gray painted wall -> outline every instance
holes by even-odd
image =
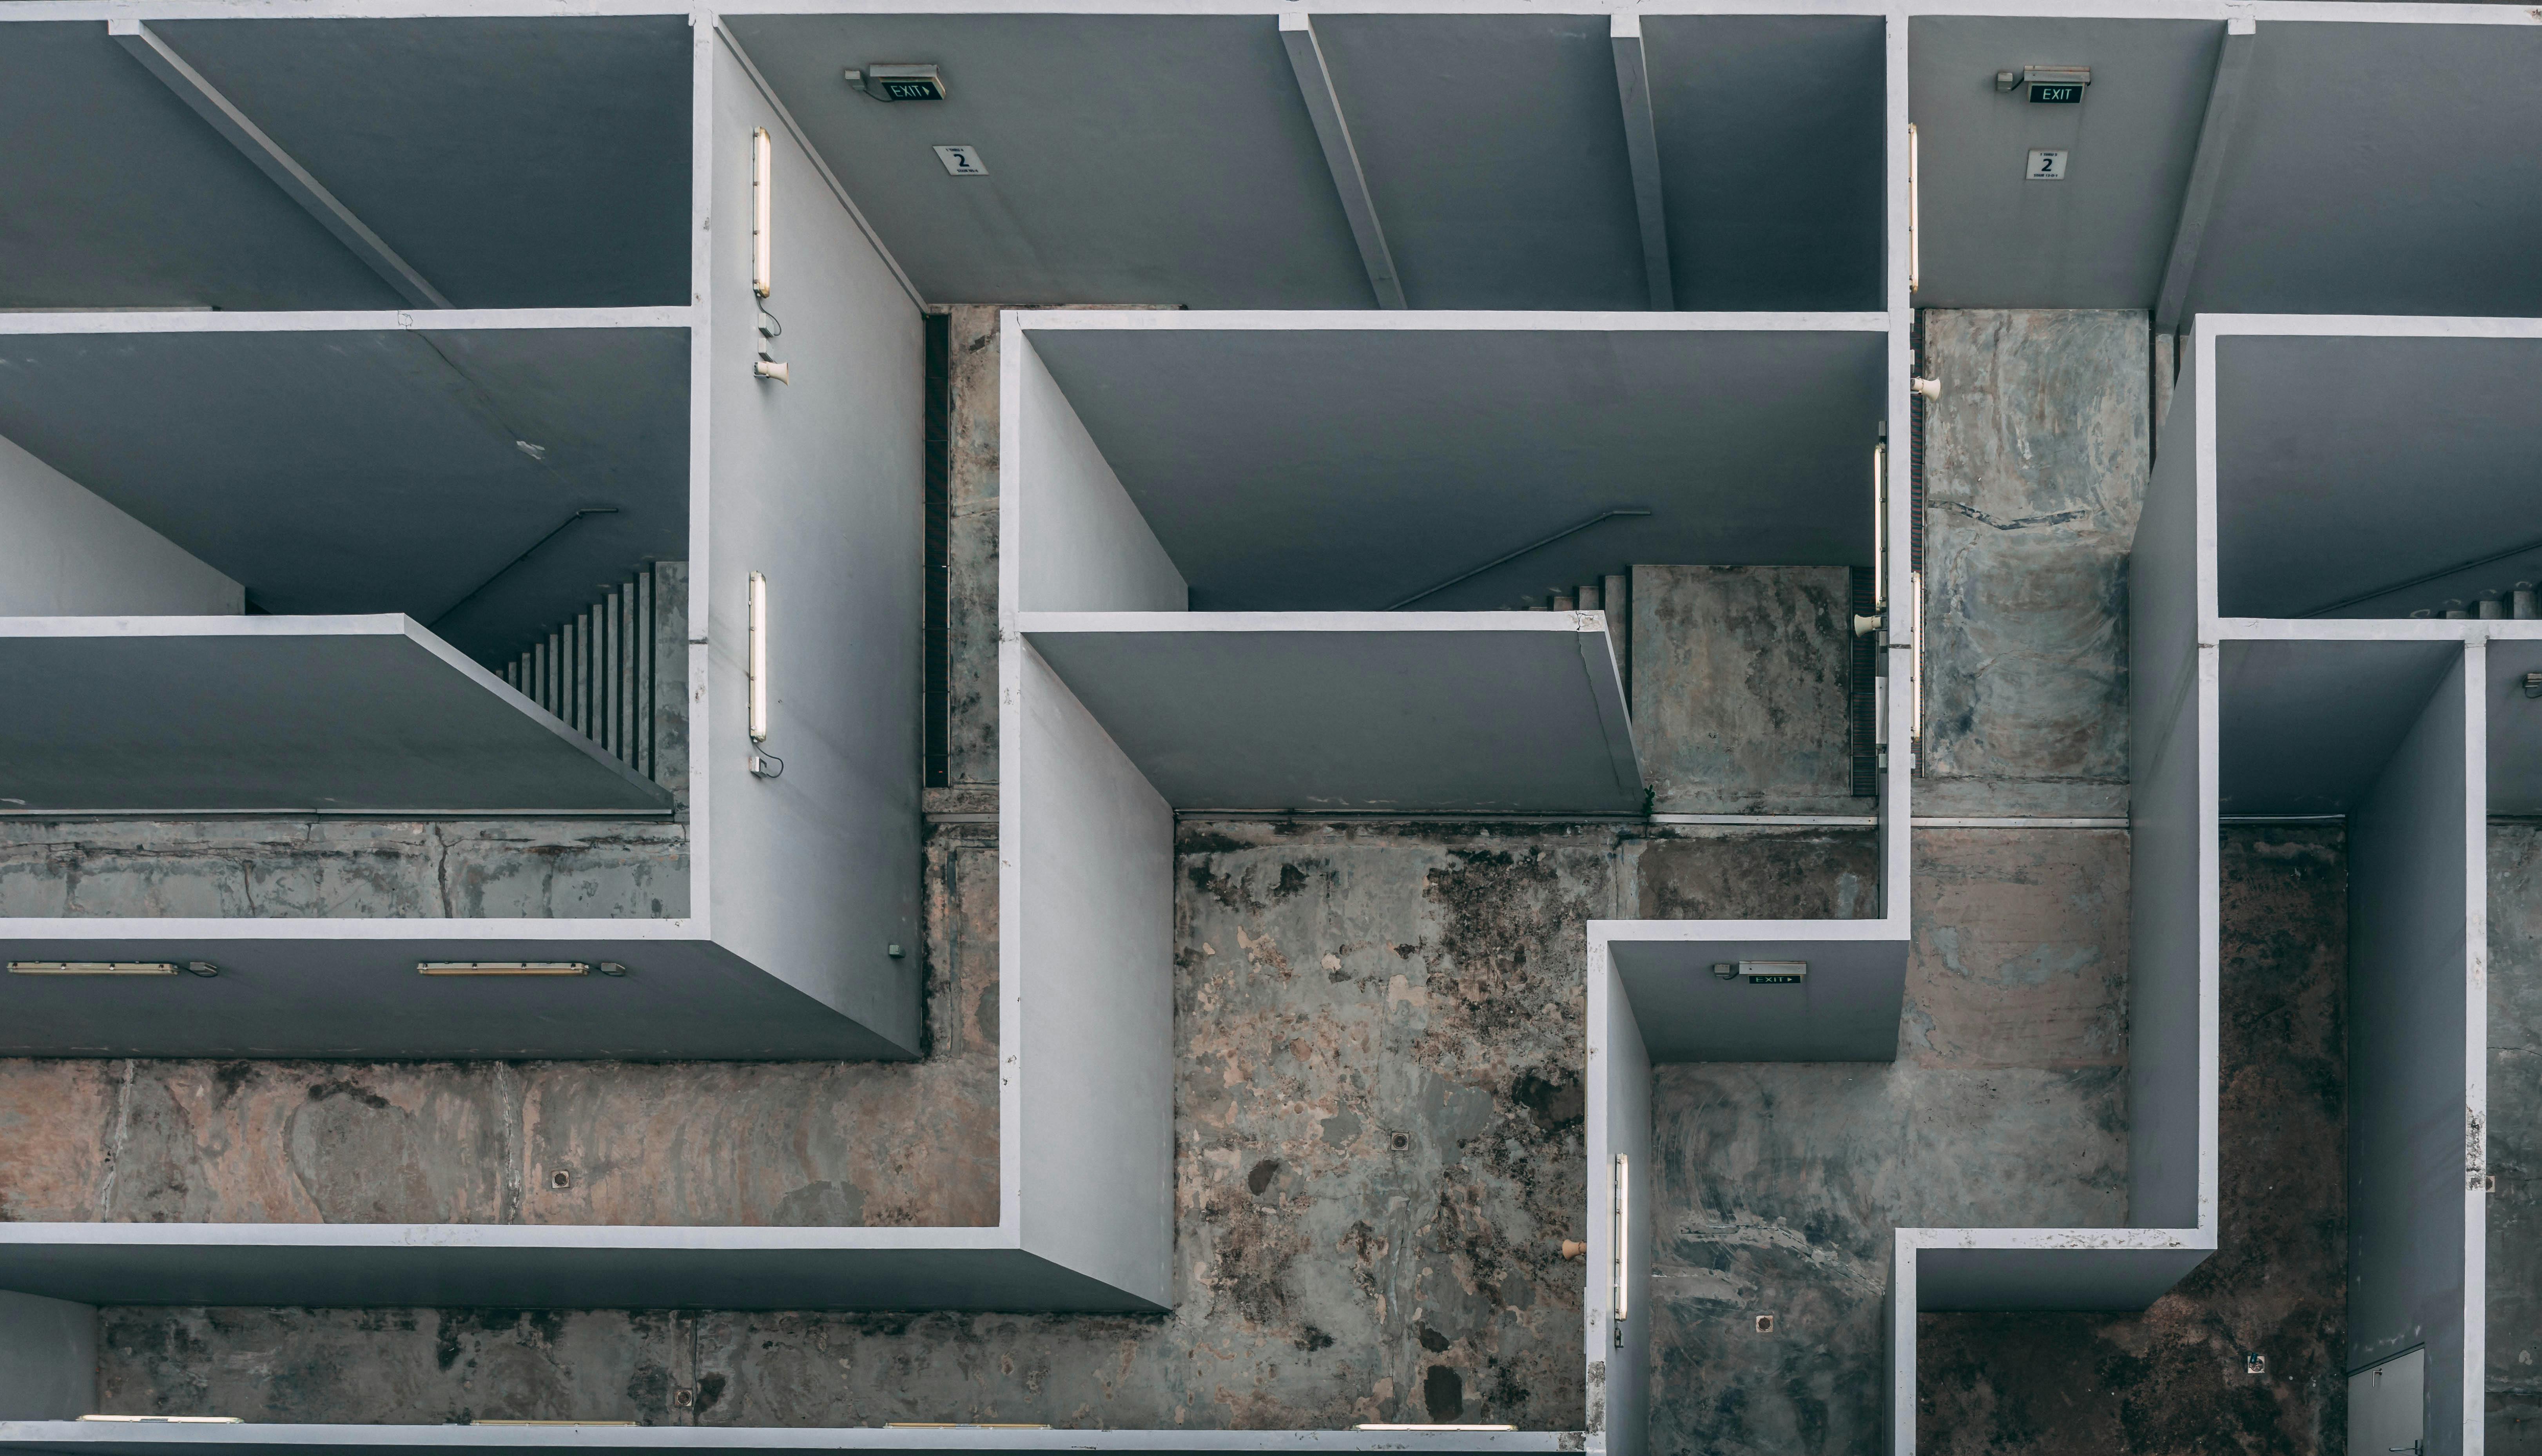
[[[0,437],[0,616],[177,615],[239,613],[244,609],[244,588],[9,440]]]
[[[2185,375],[2165,428],[2175,444],[2153,472],[2131,557],[2134,608],[2127,620],[2132,671],[2129,700],[2132,887],[2130,971],[2130,1223],[2146,1227],[2196,1228],[2212,1218],[2202,1109],[2202,1045],[2213,1013],[2201,996],[2202,962],[2210,955],[2216,910],[2214,845],[2206,829],[2215,794],[2216,650],[2198,642],[2199,451],[2183,446],[2197,438],[2199,421],[2195,375]]]
[[[1011,434],[1002,456],[1009,546],[1016,556],[1017,599],[1007,605],[1012,611],[1185,610],[1189,588],[1020,327],[1026,316],[1009,315],[1005,337],[1011,349],[1004,395],[1013,406]]]
[[[97,1342],[97,1311],[90,1306],[18,1293],[0,1292],[0,1419],[69,1419],[96,1410]]]
[[[1005,849],[1001,895],[1012,918],[1003,929],[1001,971],[1009,1036],[1001,1055],[1016,1090],[1014,1112],[1001,1133],[1008,1204],[1025,1248],[1161,1305],[1171,1299],[1174,820],[1171,809],[1032,649],[1020,641],[1009,645]]]
[[[2476,806],[2482,770],[2481,652],[2465,652],[2349,820],[2351,1038],[2349,1365],[2354,1370],[2426,1344],[2429,1456],[2455,1456],[2480,1429],[2480,1287],[2484,1108],[2465,1106],[2469,1047],[2486,1041],[2486,825]]]
[[[924,344],[919,310],[736,58],[715,44],[708,126],[714,227],[707,233],[710,324],[703,391],[710,430],[703,550],[693,558],[692,642],[704,642],[703,707],[690,728],[704,765],[702,889],[712,936],[760,966],[844,1012],[911,1056],[922,1048],[918,904]],[[767,304],[785,325],[773,350],[792,367],[790,386],[754,378],[759,303],[751,288],[752,128],[775,135],[773,293]],[[765,748],[785,761],[782,779],[760,780],[747,767],[748,575],[756,570],[770,578],[771,736]]]

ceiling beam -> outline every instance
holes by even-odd
[[[1308,14],[1283,10],[1278,28],[1381,309],[1406,309],[1407,305],[1357,154]]]
[[[384,280],[411,306],[440,309],[452,307],[450,301],[435,288],[156,34],[138,20],[119,18],[109,21],[109,35]]]
[[[2228,18],[2223,45],[2217,61],[2175,234],[2153,311],[2153,332],[2165,335],[2176,334],[2195,275],[2200,249],[2221,182],[2221,176],[2248,85],[2256,43],[2256,24],[2251,17]]]
[[[1639,13],[1619,11],[1611,17],[1610,34],[1651,308],[1657,312],[1676,309],[1666,226],[1655,124]]]

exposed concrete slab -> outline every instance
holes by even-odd
[[[948,779],[953,786],[996,783],[998,744],[997,650],[1000,518],[1000,309],[965,305],[951,311],[947,356],[950,372],[947,553],[948,588]]]
[[[1656,812],[1859,813],[1868,805],[1852,798],[1847,721],[1851,648],[1849,575],[1842,567],[1635,566],[1631,576],[1636,723]]]
[[[1942,398],[1927,407],[1924,701],[1924,774],[1937,792],[1921,812],[1977,812],[1974,803],[1940,797],[1952,780],[2021,782],[2007,797],[2027,811],[2104,812],[2127,776],[2127,565],[2148,470],[2146,321],[2141,313],[1931,312],[1924,315],[1926,364],[1941,381]],[[2040,798],[2044,783],[2059,786],[2053,802]]]
[[[1880,907],[1880,847],[1876,831],[1835,829],[1761,830],[1754,827],[1676,826],[1648,831],[1632,861],[1636,868],[1636,919],[1727,920],[1751,913],[1773,919],[1875,919]]]
[[[1221,1453],[1385,1453],[1394,1456],[1543,1456],[1580,1449],[1577,1432],[1342,1430],[1195,1432],[1181,1429],[1082,1431],[1002,1428],[856,1429],[687,1428],[633,1430],[587,1426],[560,1429],[439,1426],[142,1426],[91,1423],[14,1422],[0,1425],[0,1448],[110,1456],[176,1456],[180,1453],[245,1453],[249,1456],[278,1456],[312,1450],[379,1449],[441,1456],[565,1450],[632,1456],[636,1453],[846,1451],[887,1456],[930,1456],[995,1452],[1031,1453],[1118,1450],[1160,1456],[1217,1456]],[[638,1379],[660,1374],[660,1366],[637,1365]]]

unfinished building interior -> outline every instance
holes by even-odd
[[[2337,0],[1649,0],[1641,5],[769,0],[691,10],[644,0],[17,0],[0,28],[0,1449],[106,1456],[361,1450],[1353,1451],[1960,1456],[2024,1450],[2542,1453],[2542,540],[2529,505],[2542,473],[2542,11]]]

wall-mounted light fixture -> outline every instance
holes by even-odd
[[[1622,1347],[1629,1312],[1628,1296],[1629,1170],[1628,1154],[1616,1153],[1612,1162],[1610,1293],[1613,1342],[1618,1347]]]
[[[747,763],[753,775],[765,779],[775,779],[784,773],[784,761],[759,749],[771,733],[769,679],[769,589],[766,575],[753,571],[748,577],[748,636],[746,660],[748,736],[753,747]]]
[[[175,975],[181,967],[175,962],[153,961],[83,961],[12,960],[6,967],[11,974],[40,975],[125,976],[144,975]]]
[[[760,298],[770,297],[772,290],[773,142],[771,135],[765,128],[754,128],[752,181],[753,192],[753,289]]]
[[[1910,294],[1920,287],[1920,242],[1918,177],[1918,139],[1916,126],[1910,122],[1906,128],[1906,176],[1907,287]]]
[[[426,976],[578,976],[588,974],[593,967],[585,961],[418,961],[415,970]]]

